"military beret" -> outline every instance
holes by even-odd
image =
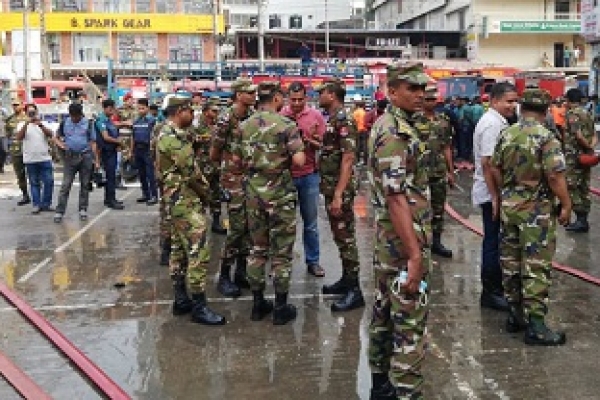
[[[522,104],[534,105],[543,106],[549,106],[552,102],[552,98],[548,91],[541,89],[528,89],[523,92],[522,99]]]
[[[238,79],[231,83],[231,90],[234,92],[252,92],[256,91],[257,87],[258,86],[254,85],[251,79],[243,78],[238,78]]]
[[[281,86],[279,82],[277,81],[262,81],[258,86],[258,94],[261,95],[270,95],[274,93],[275,92],[281,92]]]
[[[163,98],[162,108],[165,109],[171,107],[191,107],[191,101],[190,97],[185,95],[179,94],[168,94]]]
[[[424,67],[422,63],[410,63],[408,64],[401,64],[389,65],[387,68],[387,82],[398,81],[405,81],[411,84],[420,85],[426,85],[430,80],[429,76],[424,71]]]
[[[326,78],[321,84],[315,87],[315,91],[319,92],[325,89],[331,89],[340,88],[345,89],[345,82],[342,80],[338,78]]]

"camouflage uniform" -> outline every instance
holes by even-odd
[[[168,200],[164,193],[164,186],[160,169],[157,162],[158,158],[157,145],[159,138],[166,132],[170,132],[170,128],[172,124],[169,120],[161,123],[157,123],[154,128],[153,134],[153,138],[151,142],[151,153],[153,156],[155,161],[157,185],[159,190],[159,194],[160,198],[159,203],[159,231],[161,247],[166,247],[168,243],[168,247],[170,250],[171,237],[170,222],[168,212]]]
[[[548,292],[551,281],[552,260],[556,247],[556,220],[554,195],[547,181],[548,174],[565,171],[566,165],[560,142],[556,139],[555,134],[547,129],[534,118],[522,118],[519,122],[503,131],[500,135],[491,160],[492,166],[500,172],[501,207],[500,216],[502,223],[502,236],[500,248],[500,257],[504,278],[504,292],[509,305],[511,316],[508,323],[508,331],[524,330],[526,322],[535,319],[542,321],[547,313]],[[523,104],[532,104],[549,105],[552,99],[546,91],[538,90],[527,90],[523,95]]]
[[[208,181],[210,186],[210,212],[215,213],[220,212],[221,208],[220,185],[220,172],[218,166],[210,160],[209,156],[212,137],[215,129],[215,125],[208,125],[201,115],[198,125],[192,128],[194,139],[194,148],[196,155],[198,164],[202,169],[203,173]]]
[[[24,122],[29,120],[25,112],[18,114],[14,114],[8,117],[5,122],[7,137],[11,142],[9,150],[10,150],[12,164],[17,178],[18,184],[23,196],[23,201],[29,200],[26,170],[23,161],[23,156],[22,141],[15,139],[17,133],[16,128],[20,122]]]
[[[133,162],[133,160],[129,160],[129,156],[131,149],[131,142],[133,134],[132,127],[119,127],[119,136],[121,140],[121,144],[119,152],[121,155],[121,161],[119,165],[119,169],[118,174],[123,178],[124,165],[124,161]],[[119,121],[133,121],[137,118],[136,111],[133,107],[125,106],[118,110]],[[122,180],[118,179],[117,185],[122,186]]]
[[[240,158],[246,174],[245,188],[247,215],[252,245],[251,255],[248,261],[248,277],[253,291],[265,290],[265,268],[270,257],[273,274],[275,291],[279,293],[287,293],[289,288],[296,228],[296,208],[297,196],[290,170],[292,157],[295,153],[303,151],[304,145],[294,122],[274,112],[266,111],[258,111],[240,125],[241,142],[234,150],[234,154]],[[267,85],[261,83],[261,88]]]
[[[422,295],[406,293],[403,288],[393,292],[393,284],[401,271],[407,271],[408,256],[400,239],[394,229],[387,203],[387,195],[404,195],[411,209],[414,231],[421,250],[424,273],[422,281],[428,282],[431,265],[430,245],[431,239],[431,215],[429,185],[427,173],[426,146],[419,140],[418,135],[407,113],[401,109],[391,106],[372,127],[369,143],[369,149],[372,156],[369,163],[369,176],[376,219],[376,237],[374,255],[375,297],[372,319],[369,330],[370,335],[369,358],[371,369],[374,374],[387,374],[398,399],[422,399],[423,376],[420,370],[426,347],[426,323],[429,309],[428,290]],[[428,79],[421,64],[409,67],[388,67],[388,79],[402,79],[414,84],[425,85]]]
[[[574,212],[587,214],[590,212],[591,202],[589,193],[590,183],[590,168],[581,167],[578,162],[578,156],[586,152],[578,142],[575,135],[580,132],[585,139],[590,141],[595,134],[594,124],[590,117],[588,112],[582,107],[577,107],[567,111],[565,119],[566,123],[564,147],[567,170],[566,176]]]

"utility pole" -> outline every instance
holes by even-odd
[[[327,70],[329,70],[330,56],[330,38],[329,28],[328,7],[328,0],[325,0],[325,40],[326,54],[326,58]]]
[[[218,90],[219,85],[222,79],[221,68],[221,53],[220,38],[218,26],[218,17],[220,13],[220,7],[219,0],[213,0],[213,38],[214,42],[215,64],[215,90]]]
[[[38,10],[39,14],[40,34],[41,57],[43,80],[51,80],[52,76],[50,64],[46,26],[45,14],[46,10],[45,11],[46,5],[45,0],[40,0]],[[34,2],[37,0],[33,0]]]
[[[25,102],[30,104],[31,100],[31,75],[29,55],[29,42],[30,38],[29,15],[29,9],[30,5],[29,0],[24,0],[23,25],[23,65],[24,69],[25,91]]]
[[[264,42],[264,10],[265,0],[258,0],[258,16],[257,20],[258,38],[258,46],[259,68],[260,72],[263,73],[265,72],[265,65]]]

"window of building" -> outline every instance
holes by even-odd
[[[555,5],[555,19],[559,20],[562,19],[566,19],[564,20],[570,19],[570,0],[556,0]]]
[[[223,0],[223,4],[230,5],[256,5],[258,4],[258,0]]]
[[[140,13],[149,13],[153,11],[151,5],[151,0],[135,0],[135,12]]]
[[[89,4],[87,0],[52,0],[52,10],[57,11],[74,12],[81,11],[85,12],[89,11]]]
[[[9,9],[12,11],[22,11],[24,8],[24,0],[10,0],[9,5]]]
[[[108,52],[108,40],[107,35],[98,35],[77,33],[73,35],[73,62],[100,62],[104,61]]]
[[[107,0],[93,0],[93,11],[96,12],[131,13],[131,1]]]
[[[169,36],[168,40],[169,48],[169,57],[170,61],[202,61],[203,57],[203,51],[202,38],[200,35],[186,34],[174,34]]]
[[[153,60],[157,58],[158,38],[157,34],[119,34],[117,42],[118,50],[118,56],[119,60]]]
[[[212,7],[214,0],[210,1],[188,0],[183,0],[182,2],[183,12],[187,14],[204,14],[212,12]]]
[[[248,14],[230,14],[229,19],[229,24],[233,26],[242,27],[250,27],[251,25],[250,21],[251,17],[255,17],[255,16]]]
[[[159,13],[175,13],[178,11],[177,8],[177,2],[172,0],[156,0],[155,5],[156,3],[156,12]]]
[[[48,33],[47,36],[48,47],[48,51],[50,56],[50,62],[53,64],[60,64],[60,34],[54,33]]]

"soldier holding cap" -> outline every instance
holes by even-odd
[[[353,172],[353,166],[355,159],[357,140],[357,133],[355,125],[344,109],[344,100],[346,93],[345,84],[338,79],[329,79],[315,89],[319,92],[319,104],[328,112],[329,118],[323,139],[319,164],[321,175],[321,182],[320,189],[325,198],[325,204],[332,233],[342,261],[342,277],[332,285],[326,285],[322,287],[323,294],[333,294],[343,296],[331,305],[332,311],[347,311],[365,306],[364,299],[359,283],[359,274],[360,266],[355,233],[354,198],[356,190]]]
[[[192,139],[189,129],[194,118],[189,97],[175,94],[165,97],[166,111],[172,123],[164,125],[157,146],[157,162],[161,177],[164,191],[163,195],[167,200],[168,212],[171,224],[171,244],[170,267],[174,290],[173,315],[181,315],[191,312],[191,321],[207,325],[221,325],[226,323],[225,318],[208,307],[205,293],[207,269],[210,257],[210,251],[207,239],[207,225],[203,210],[207,202],[209,189],[208,184],[195,159]],[[188,281],[191,294],[191,301],[186,288],[186,277]]]
[[[254,299],[251,319],[255,321],[261,320],[273,310],[273,324],[282,325],[296,318],[296,308],[288,303],[288,297],[292,265],[293,249],[296,233],[296,212],[297,194],[290,170],[291,166],[301,167],[305,163],[304,145],[298,129],[293,121],[279,114],[284,105],[284,97],[279,82],[266,82],[260,84],[258,88],[259,110],[239,126],[241,140],[233,146],[233,158],[246,173],[245,188],[248,223],[251,236],[252,248],[248,266],[248,274]],[[275,306],[264,298],[265,282],[265,268],[270,258],[275,291]]]
[[[452,251],[446,248],[441,241],[441,236],[443,229],[444,206],[446,201],[448,185],[454,186],[454,176],[452,140],[452,128],[449,120],[445,114],[435,112],[438,91],[434,86],[426,88],[423,107],[423,111],[416,120],[415,126],[421,139],[427,146],[427,168],[431,197],[432,215],[432,226],[433,236],[431,249],[433,254],[448,258],[452,258]]]
[[[543,126],[551,99],[548,92],[538,89],[524,91],[522,99],[521,120],[501,133],[491,160],[494,185],[490,194],[500,202],[500,216],[502,223],[502,236],[500,248],[505,293],[509,306],[509,316],[505,327],[511,333],[525,331],[524,342],[530,345],[563,345],[566,341],[565,333],[551,331],[544,322],[548,309],[548,293],[550,284],[551,264],[556,247],[556,217],[563,226],[569,222],[571,207],[565,176],[566,163],[560,144],[555,135]],[[560,211],[556,213],[555,198],[560,201]]]
[[[422,108],[425,87],[430,78],[423,72],[423,64],[388,66],[387,74],[388,94],[391,105],[373,126],[369,142],[370,159],[369,174],[376,217],[376,238],[374,254],[375,293],[370,333],[369,357],[373,383],[371,394],[372,400],[422,399],[423,376],[420,370],[425,353],[426,337],[426,324],[429,308],[428,293],[428,278],[431,265],[430,249],[431,237],[431,209],[429,201],[429,185],[424,156],[425,144],[420,142],[413,120],[415,113]]]
[[[224,110],[219,117],[210,152],[210,159],[219,165],[223,164],[221,175],[221,186],[226,194],[229,220],[230,224],[225,245],[223,249],[218,285],[218,289],[221,294],[228,297],[236,297],[240,296],[242,288],[250,288],[246,275],[247,262],[250,246],[250,240],[247,223],[245,200],[242,186],[244,171],[235,163],[231,161],[232,148],[239,142],[238,125],[252,114],[252,108],[256,102],[256,87],[250,79],[240,78],[232,83],[231,88],[233,92],[234,102],[232,106]],[[233,283],[230,275],[234,261],[236,265]]]

